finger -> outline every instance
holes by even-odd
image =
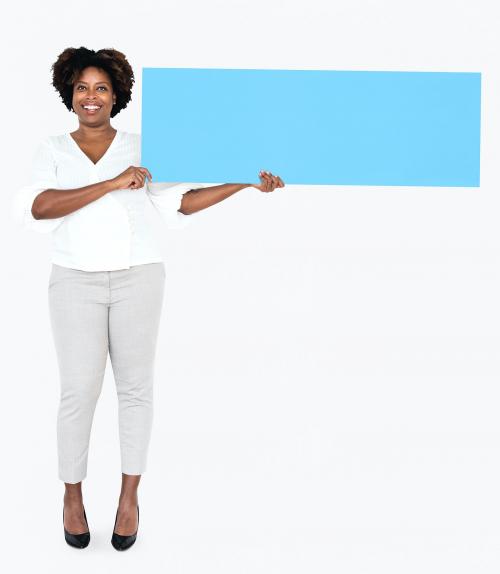
[[[143,174],[144,172],[145,176],[149,178],[151,182],[152,179],[152,176],[150,172],[147,168],[140,168]]]
[[[141,169],[145,175],[145,176],[151,180],[152,178],[150,171],[146,168],[141,168]]]
[[[273,190],[273,182],[271,176],[268,175],[267,180],[267,191],[270,192]]]
[[[144,178],[144,176],[137,168],[136,170],[133,177],[134,177],[135,184],[139,187],[140,187],[139,183],[143,182]]]
[[[261,182],[261,186],[265,189],[267,186],[267,182],[268,180],[265,172],[261,172],[260,178]]]
[[[270,192],[273,190],[273,182],[272,175],[269,173],[271,172],[266,172],[267,180],[267,191]]]
[[[267,178],[268,184],[268,191],[273,191],[274,189],[274,177],[271,173],[266,171]]]
[[[261,178],[262,184],[262,191],[267,192],[268,190],[268,177],[265,171],[263,171],[262,174]]]
[[[138,182],[139,184],[140,182],[139,188],[144,186],[146,176],[144,172],[143,174],[142,168],[137,168],[137,173],[136,171]]]

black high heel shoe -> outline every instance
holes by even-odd
[[[135,533],[131,535],[120,535],[115,532],[114,529],[116,526],[118,511],[117,509],[111,542],[113,546],[116,550],[125,550],[131,547],[135,543],[138,531],[138,527]],[[137,505],[137,512],[138,524],[139,526],[139,505]]]
[[[83,548],[87,547],[90,541],[90,532],[88,531],[84,533],[78,534],[73,534],[67,531],[64,525],[64,506],[63,509],[63,524],[65,539],[67,543],[71,546],[78,548]],[[87,516],[86,518],[85,508],[83,508],[84,512],[84,517],[88,527]]]

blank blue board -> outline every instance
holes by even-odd
[[[470,72],[420,72],[238,69],[163,68],[142,68],[142,136],[141,165],[150,169],[154,181],[195,182],[259,183],[259,170],[266,170],[280,176],[286,184],[478,187],[480,183],[481,74]]]

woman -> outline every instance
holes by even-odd
[[[122,482],[111,542],[117,550],[127,549],[135,542],[139,523],[138,484],[145,469],[153,415],[153,364],[164,289],[165,273],[163,259],[145,218],[145,206],[149,200],[170,227],[184,227],[195,213],[225,199],[240,190],[250,186],[267,193],[284,186],[282,179],[267,172],[259,172],[260,184],[227,184],[197,189],[189,184],[151,184],[153,176],[146,167],[140,167],[140,136],[114,129],[109,122],[130,102],[134,74],[123,53],[112,49],[93,51],[82,47],[65,49],[53,65],[53,84],[67,108],[77,114],[79,126],[73,133],[48,137],[40,144],[33,163],[32,184],[22,188],[15,196],[15,214],[30,229],[52,233],[52,268],[48,288],[50,319],[60,372],[61,392],[57,423],[59,477],[65,484],[63,519],[65,538],[68,544],[82,548],[88,545],[90,537],[82,496],[82,480],[86,477],[89,439],[95,407],[100,393],[109,350],[118,395]]]

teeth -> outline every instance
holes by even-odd
[[[98,106],[82,106],[85,108],[83,109],[96,110],[101,108]]]

